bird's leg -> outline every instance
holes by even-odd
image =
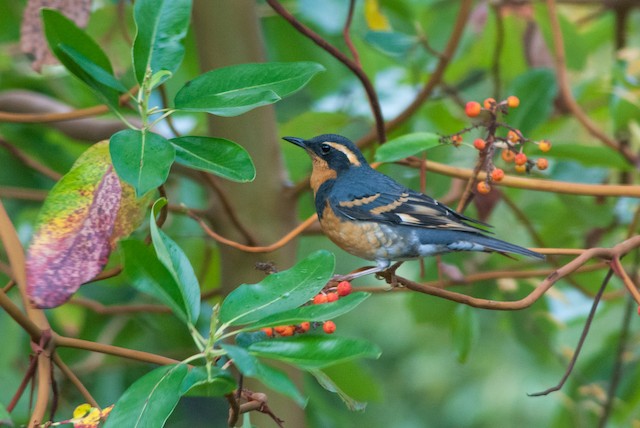
[[[390,262],[388,261],[378,261],[377,266],[373,267],[369,267],[363,270],[352,273],[345,275],[335,275],[332,277],[332,281],[340,282],[343,281],[351,281],[354,279],[371,274],[380,272],[384,271],[389,268]]]
[[[403,260],[395,263],[390,267],[381,272],[376,275],[385,279],[388,284],[395,288],[398,284],[396,274],[396,270],[403,264]]]

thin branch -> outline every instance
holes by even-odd
[[[4,147],[6,150],[28,167],[50,178],[55,181],[58,181],[63,175],[38,161],[23,151],[19,149],[5,140],[0,137],[0,146]]]
[[[607,146],[617,151],[633,165],[637,168],[640,168],[640,157],[633,153],[628,146],[622,145],[607,135],[589,118],[576,101],[572,93],[569,81],[566,65],[566,58],[563,39],[555,0],[546,0],[550,26],[553,40],[554,60],[559,88],[560,94],[565,104],[572,114],[591,135],[598,139]]]
[[[632,316],[634,312],[634,301],[631,299],[627,299],[622,324],[614,365],[612,373],[612,378],[609,384],[606,401],[603,407],[598,426],[600,428],[605,428],[612,411],[615,398],[615,393],[622,377],[622,367],[624,359],[624,354],[626,350]]]
[[[57,353],[53,353],[53,359],[54,363],[71,382],[81,394],[85,398],[83,399],[93,407],[100,408],[99,404],[97,402],[93,397],[88,390],[80,380],[70,368],[65,364]]]
[[[246,252],[255,253],[265,253],[274,251],[282,247],[290,242],[303,231],[317,220],[317,214],[312,215],[275,243],[267,246],[248,246],[226,238],[218,234],[209,227],[204,221],[204,220],[191,211],[187,210],[188,215],[200,224],[205,233],[218,242]]]
[[[96,313],[103,315],[118,314],[126,314],[143,312],[150,313],[172,313],[171,309],[167,306],[155,304],[138,304],[116,305],[104,305],[97,301],[81,297],[75,296],[68,303],[89,309]]]
[[[595,316],[595,313],[601,297],[613,274],[613,269],[610,269],[605,277],[599,290],[595,297],[590,311],[587,318],[583,329],[576,348],[569,364],[562,378],[558,384],[543,391],[529,394],[527,395],[534,397],[547,395],[552,392],[558,391],[564,386],[574,367],[590,329],[591,324]]]
[[[354,45],[350,35],[350,29],[354,12],[355,4],[355,0],[350,0],[349,4],[349,8],[347,18],[345,24],[343,28],[343,37],[347,46],[353,57],[354,62],[361,68],[361,64],[358,52]]]
[[[374,119],[375,119],[378,141],[382,143],[386,141],[386,133],[384,120],[378,98],[372,83],[366,74],[356,61],[352,60],[321,36],[299,21],[276,0],[266,0],[269,5],[282,17],[292,25],[298,31],[317,45],[330,54],[352,71],[361,83],[367,95]]]
[[[631,295],[638,305],[640,305],[640,292],[637,287],[633,282],[626,272],[620,261],[620,257],[618,255],[612,259],[611,264],[611,268],[622,280],[625,286]]]
[[[13,199],[28,200],[33,201],[37,201],[41,202],[48,196],[49,191],[45,190],[25,188],[12,187],[8,186],[0,186],[0,198]]]

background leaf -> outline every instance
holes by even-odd
[[[134,9],[134,18],[137,28],[137,32],[133,47],[133,62],[135,74],[138,83],[142,84],[147,69],[151,69],[151,75],[163,70],[175,72],[180,65],[184,55],[184,49],[182,41],[186,35],[190,21],[191,7],[191,0],[140,0],[135,2]],[[166,75],[156,85],[160,84],[170,76]]]
[[[255,177],[255,168],[250,156],[243,147],[227,139],[198,136],[186,136],[170,139],[176,150],[176,162],[195,169],[206,171],[227,179],[239,182],[252,181]]]
[[[380,146],[376,152],[375,159],[378,162],[393,162],[419,153],[426,150],[436,147],[440,145],[440,136],[434,133],[425,132],[414,133],[406,134],[391,140]]]
[[[138,196],[142,195],[164,183],[168,176],[170,168],[175,158],[175,149],[164,137],[152,132],[127,129],[116,133],[110,139],[110,153],[118,175],[125,181],[134,187]]]
[[[217,367],[213,366],[210,368],[211,380],[209,382],[209,374],[205,367],[193,367],[188,373],[184,379],[180,389],[180,395],[185,396],[196,396],[217,397],[222,396],[231,392],[237,388],[236,381],[230,373]]]
[[[243,64],[217,69],[201,75],[187,83],[175,96],[175,107],[180,110],[207,112],[213,114],[223,116],[236,116],[260,106],[271,104],[276,102],[283,98],[296,92],[306,85],[313,76],[324,69],[320,64],[309,62],[275,63],[266,63]]]
[[[316,252],[299,262],[293,267],[287,270],[269,275],[262,281],[256,284],[243,284],[228,295],[222,303],[220,311],[220,322],[232,325],[248,324],[273,314],[295,308],[307,302],[324,287],[333,274],[334,262],[334,255],[322,250]]]
[[[508,92],[509,94],[517,96],[521,101],[518,109],[510,109],[507,121],[510,126],[520,130],[525,136],[547,120],[553,110],[553,101],[557,93],[557,85],[554,73],[551,69],[532,69],[519,76],[515,79]]]

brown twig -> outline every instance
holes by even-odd
[[[61,174],[38,161],[23,151],[19,149],[5,140],[0,137],[0,146],[4,147],[6,150],[28,167],[50,178],[55,181],[57,181],[63,176]]]
[[[126,314],[143,312],[150,313],[171,313],[171,309],[167,306],[155,304],[138,304],[116,305],[110,305],[108,306],[94,300],[89,299],[77,296],[74,296],[68,303],[89,309],[96,313],[103,315],[120,314]]]
[[[355,63],[361,68],[361,64],[358,52],[354,45],[350,35],[350,29],[352,21],[355,5],[355,0],[349,0],[349,8],[346,21],[343,30],[343,37],[348,48],[352,56]]]
[[[46,190],[12,187],[8,186],[0,186],[0,198],[15,199],[27,200],[34,201],[43,201],[47,196],[49,192]]]
[[[325,39],[303,24],[299,21],[285,8],[276,0],[266,0],[273,10],[286,20],[297,30],[302,34],[324,50],[333,56],[344,65],[351,70],[361,83],[367,95],[369,102],[375,121],[378,141],[382,143],[386,141],[386,132],[384,120],[378,98],[372,83],[364,71],[355,60],[348,57]]]
[[[595,316],[595,313],[601,297],[613,274],[613,270],[611,268],[605,277],[599,290],[595,297],[590,311],[587,318],[577,345],[569,364],[562,378],[558,384],[543,391],[529,394],[527,395],[534,397],[547,395],[552,392],[558,391],[563,387],[571,373],[572,372],[590,329],[591,324]]]
[[[53,353],[53,362],[71,382],[81,394],[85,398],[83,399],[93,407],[100,408],[99,404],[97,402],[93,397],[88,390],[80,380],[70,368],[65,364],[57,353]]]
[[[560,94],[566,106],[572,114],[585,129],[593,136],[609,147],[619,152],[628,161],[637,168],[640,168],[640,157],[632,152],[628,146],[622,145],[610,137],[605,133],[589,118],[578,104],[573,96],[570,85],[566,65],[566,58],[563,38],[557,12],[555,0],[546,0],[548,15],[553,41],[554,61],[559,89]]]

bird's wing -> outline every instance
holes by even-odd
[[[341,191],[339,189],[331,195],[330,200],[331,206],[335,212],[350,219],[362,221],[371,221],[425,228],[434,228],[474,232],[488,232],[474,225],[475,224],[491,227],[489,225],[465,216],[458,213],[428,196],[409,189],[390,179],[381,184],[379,176],[372,182],[349,186]]]

